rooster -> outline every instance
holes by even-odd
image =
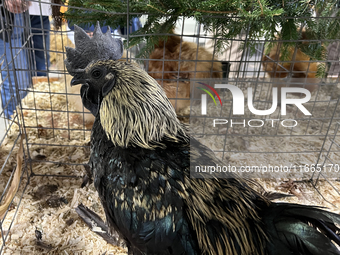
[[[74,76],[70,85],[81,84],[81,96],[83,104],[95,117],[91,135],[91,153],[89,163],[94,179],[94,183],[104,209],[109,228],[117,231],[126,242],[130,254],[170,254],[249,255],[266,254],[270,255],[287,254],[340,254],[335,244],[340,245],[339,228],[340,216],[317,207],[284,203],[274,203],[253,189],[250,181],[231,173],[225,178],[209,177],[204,173],[196,173],[196,178],[192,178],[191,165],[224,165],[215,156],[212,151],[190,136],[186,125],[178,120],[175,110],[160,85],[142,69],[134,64],[110,59],[93,61],[83,68],[72,69],[75,54],[78,45],[75,49],[67,49],[68,71]],[[122,48],[116,46],[117,55],[122,54]]]

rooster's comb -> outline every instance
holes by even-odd
[[[92,38],[81,28],[76,25],[74,26],[75,36],[75,48],[66,47],[66,54],[67,58],[65,61],[66,67],[69,73],[72,75],[74,70],[78,69],[82,69],[86,67],[91,61],[95,60],[104,59],[108,59],[117,60],[121,58],[123,54],[123,44],[121,40],[111,36],[111,30],[109,26],[107,32],[103,35],[100,26],[98,21],[94,30]]]

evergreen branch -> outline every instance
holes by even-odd
[[[260,1],[261,0],[258,0],[259,6],[260,4],[261,12],[261,16],[265,15],[264,14],[263,7]]]
[[[247,40],[243,45],[254,52],[259,39],[269,41],[265,49],[267,51],[281,40],[281,47],[280,61],[289,58],[289,50],[296,47],[315,61],[324,60],[326,57],[325,50],[328,44],[340,38],[340,13],[337,7],[337,0],[303,0],[295,1],[273,0],[192,0],[129,0],[129,12],[130,18],[138,18],[144,15],[148,15],[143,27],[134,33],[130,38],[128,47],[142,43],[147,45],[141,50],[141,55],[146,56],[153,50],[155,45],[161,40],[166,40],[166,36],[162,36],[172,30],[180,18],[193,18],[203,26],[203,31],[210,34],[215,39],[215,52],[220,52],[229,46],[229,41],[233,38],[238,38],[247,29]],[[99,20],[102,25],[108,25],[113,28],[130,26],[126,20],[127,0],[68,0],[68,11],[63,15],[71,24],[86,25],[93,25]],[[302,27],[306,38],[311,42],[306,44],[302,42]],[[71,6],[80,7],[74,10]]]
[[[155,7],[149,4],[146,5],[164,14],[166,14],[166,13]]]
[[[199,12],[205,13],[216,14],[234,14],[238,12],[234,11],[211,11],[207,10],[195,9],[187,9],[189,10]]]

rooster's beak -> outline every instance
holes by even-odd
[[[80,84],[85,84],[86,82],[86,80],[85,79],[81,79],[79,76],[78,78],[76,74],[72,79],[70,83],[72,87],[73,86]]]

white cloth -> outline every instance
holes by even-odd
[[[51,2],[50,0],[34,0],[36,1],[31,1],[31,4],[29,8],[29,14],[32,15],[37,15],[48,16],[52,15]]]

